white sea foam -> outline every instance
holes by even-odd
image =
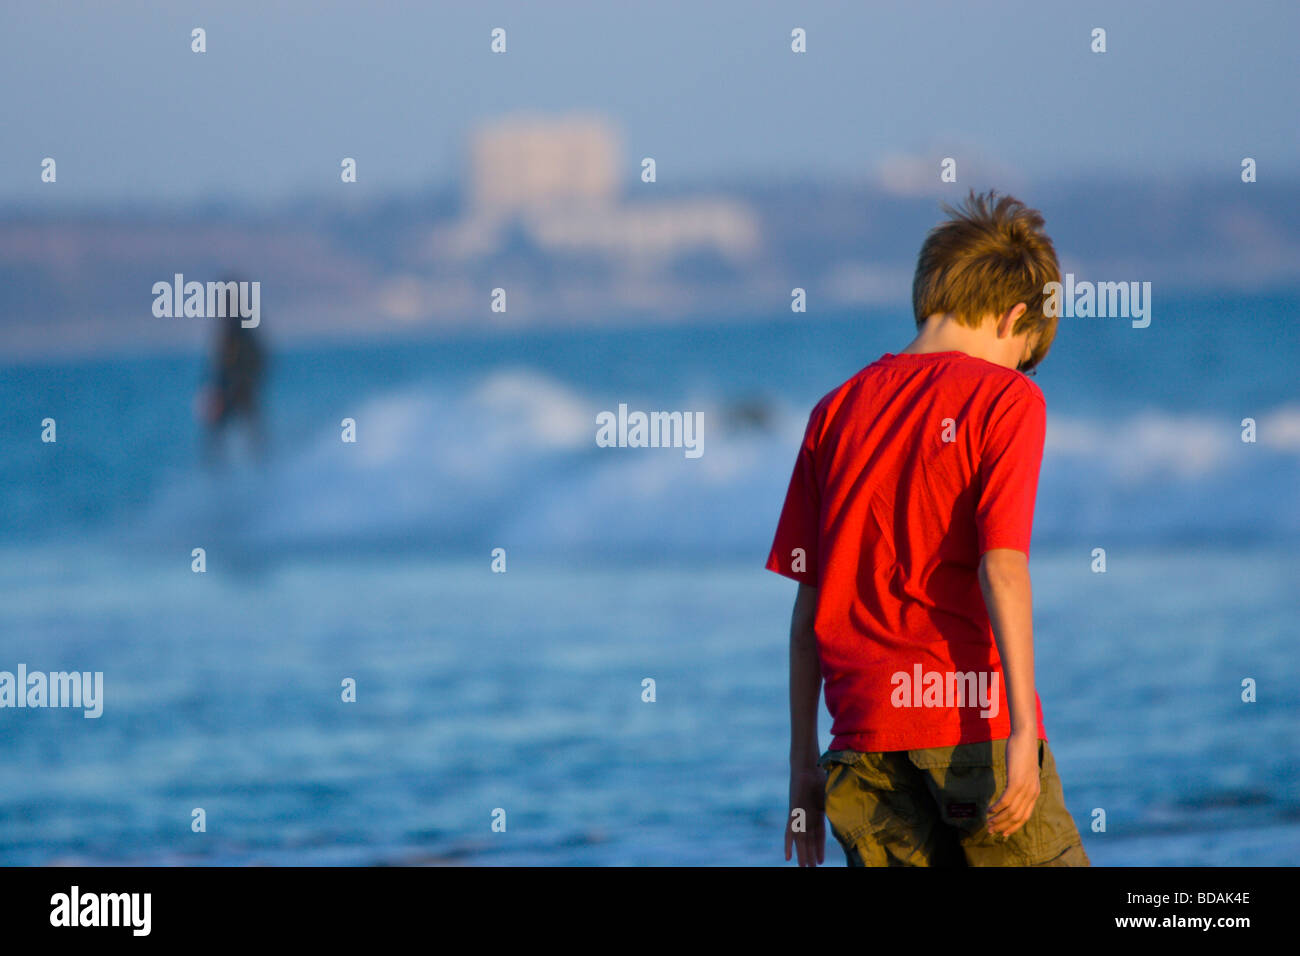
[[[401,540],[436,551],[512,545],[537,552],[650,553],[676,557],[765,551],[781,505],[808,410],[785,404],[742,413],[715,396],[659,396],[659,404],[702,410],[710,428],[708,452],[697,461],[644,449],[597,449],[596,414],[615,400],[652,397],[593,395],[528,369],[488,373],[469,388],[409,386],[373,396],[356,408],[357,443],[343,443],[334,428],[323,428],[305,444],[273,461],[266,476],[247,474],[215,485],[201,478],[165,493],[146,524],[169,529],[197,526],[271,548]],[[1294,488],[1300,469],[1300,407],[1290,405],[1259,412],[1257,444],[1242,443],[1240,418],[1146,410],[1114,421],[1050,413],[1036,523],[1040,538],[1087,534],[1271,533],[1300,531]],[[1253,489],[1250,496],[1232,494],[1244,484]]]

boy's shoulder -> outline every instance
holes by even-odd
[[[1036,403],[1045,409],[1048,405],[1043,391],[1023,372],[954,351],[943,360],[936,360],[938,375],[931,378],[933,388],[952,388],[967,394],[985,393],[985,416],[992,422],[1024,402]],[[875,400],[878,388],[893,388],[889,378],[901,368],[906,371],[908,357],[886,353],[823,395],[810,412],[804,439],[810,447],[819,444],[829,431],[836,431],[835,420],[842,425],[853,419],[862,406]],[[899,364],[890,361],[899,358],[906,359]]]
[[[908,360],[919,359],[935,367],[939,374],[932,380],[937,384],[953,383],[957,387],[988,390],[993,404],[1004,407],[1020,399],[1045,404],[1045,397],[1038,385],[1022,372],[962,353],[954,352],[912,356],[887,353],[869,364],[827,392],[814,406],[809,417],[809,425],[820,431],[839,408],[847,402],[866,397],[870,388],[882,377],[912,368],[921,368],[921,363]]]

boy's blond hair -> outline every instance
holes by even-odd
[[[1015,198],[992,191],[977,196],[973,190],[958,210],[944,204],[942,209],[952,217],[931,229],[919,253],[913,287],[914,314],[919,327],[932,313],[953,314],[962,325],[977,327],[983,315],[1001,315],[1023,301],[1027,309],[1014,326],[1014,334],[1030,331],[1038,333],[1030,358],[1019,367],[1024,371],[1036,366],[1046,355],[1056,334],[1057,316],[1044,314],[1045,285],[1060,281],[1060,268],[1051,239],[1042,230],[1045,222],[1041,214]]]

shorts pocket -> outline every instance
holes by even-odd
[[[1078,845],[1082,854],[1080,835],[1064,801],[1062,786],[1050,748],[1046,741],[1039,740],[1040,792],[1033,813],[1023,829],[1032,831],[1029,835],[1029,865],[1043,865],[1059,858],[1072,846]]]
[[[929,775],[935,800],[938,804],[944,824],[957,830],[968,864],[974,866],[1030,866],[1057,858],[1078,836],[1061,800],[1061,788],[1050,753],[1044,741],[1038,741],[1038,754],[1040,791],[1031,816],[1022,827],[1007,838],[987,831],[988,807],[1006,788],[1006,740],[912,752],[909,757]]]

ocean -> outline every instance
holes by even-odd
[[[0,669],[103,671],[103,716],[68,709],[0,709],[0,864],[314,864],[781,865],[787,773],[786,641],[794,584],[762,569],[807,413],[823,393],[912,336],[907,311],[878,309],[641,327],[464,333],[452,338],[281,346],[272,352],[266,405],[271,454],[258,465],[233,444],[223,467],[204,468],[193,407],[204,355],[150,355],[9,364],[0,371]],[[1300,856],[1300,666],[1296,649],[1300,585],[1300,295],[1202,295],[1161,302],[1158,289],[1150,327],[1136,330],[1126,319],[1066,319],[1037,378],[1050,413],[1033,548],[1038,690],[1068,803],[1095,865],[1294,865]],[[597,447],[596,416],[619,408],[703,413],[702,450]],[[56,421],[57,442],[41,442],[44,419]],[[341,441],[344,418],[355,421],[356,442]],[[204,548],[206,572],[192,571],[193,549]],[[341,700],[344,680],[355,681],[356,702]]]

